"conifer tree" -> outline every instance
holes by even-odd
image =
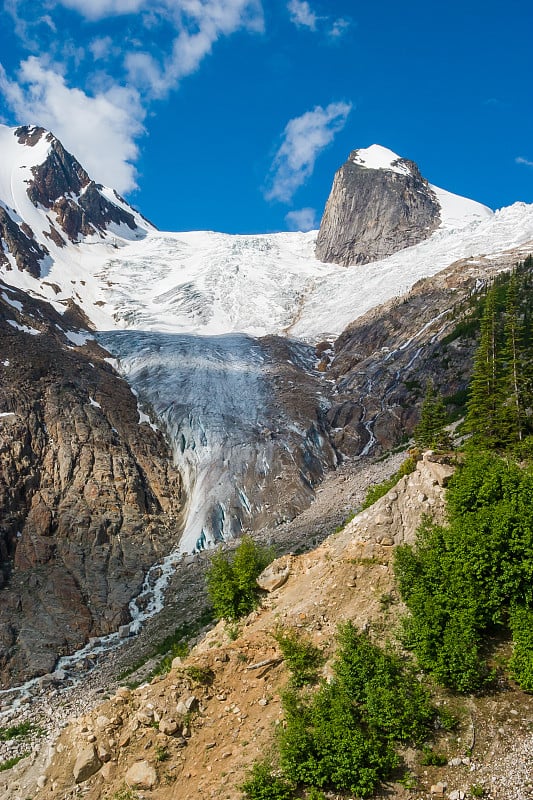
[[[467,414],[465,422],[465,430],[472,433],[474,443],[488,447],[493,447],[498,443],[499,435],[501,388],[498,380],[499,372],[498,338],[496,306],[497,287],[493,285],[487,292],[484,310],[481,322],[481,330],[480,341],[475,355],[472,378],[469,388],[469,396],[467,402]]]
[[[505,313],[503,359],[501,386],[502,403],[501,408],[501,439],[507,444],[522,440],[524,433],[525,410],[524,405],[524,366],[525,356],[522,350],[523,334],[518,301],[516,273],[512,273],[507,289],[507,299]]]
[[[445,449],[451,447],[451,440],[449,434],[445,429],[448,419],[445,405],[441,395],[435,391],[434,385],[431,377],[426,384],[426,390],[424,400],[422,404],[420,421],[414,430],[415,445],[420,448]]]

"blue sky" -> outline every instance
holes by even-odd
[[[319,220],[336,170],[352,149],[378,143],[416,161],[430,182],[496,208],[520,200],[533,203],[533,88],[531,58],[533,12],[530,0],[484,1],[358,3],[348,0],[5,0],[0,0],[0,120],[8,124],[35,123],[52,129],[98,181],[114,186],[160,228],[172,230],[205,229],[247,233],[314,226]]]

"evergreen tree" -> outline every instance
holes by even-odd
[[[501,389],[502,403],[500,413],[501,418],[500,435],[503,442],[509,444],[523,439],[525,418],[524,397],[524,372],[523,368],[525,357],[522,348],[523,335],[518,300],[516,273],[512,272],[507,289],[507,299],[505,312],[503,358]]]
[[[499,440],[501,389],[498,379],[499,375],[498,332],[496,307],[497,289],[495,283],[487,292],[481,324],[480,341],[475,355],[472,378],[469,388],[469,396],[467,402],[467,414],[465,422],[465,430],[471,433],[474,444],[490,447],[496,446]]]
[[[415,443],[420,449],[428,448],[440,450],[451,447],[451,440],[448,433],[445,429],[448,419],[445,405],[442,396],[435,389],[431,377],[426,384],[426,390],[424,400],[422,404],[420,421],[414,430]]]

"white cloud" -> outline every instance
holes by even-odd
[[[145,0],[58,0],[59,4],[67,8],[77,11],[88,19],[93,20],[101,19],[113,16],[138,12],[145,3]]]
[[[315,209],[308,207],[297,210],[290,211],[285,217],[285,220],[289,229],[293,231],[306,231],[314,230],[318,228]]]
[[[94,60],[119,57],[120,51],[108,36],[95,36],[85,50],[75,46],[66,33],[64,40],[53,37],[48,48],[29,38],[45,26],[49,32],[54,23],[52,17],[40,17],[38,8],[27,0],[4,0],[4,7],[13,18],[16,34],[27,48],[48,55],[29,58],[21,63],[16,80],[6,74],[0,62],[0,93],[20,123],[35,123],[51,129],[79,159],[95,180],[110,185],[125,193],[136,187],[136,172],[134,164],[138,156],[137,138],[144,132],[143,122],[151,102],[177,87],[181,79],[195,72],[218,40],[240,30],[263,31],[264,23],[261,0],[49,0],[46,5],[51,15],[58,6],[74,10],[92,22],[123,14],[136,14],[135,22],[146,30],[155,24],[166,26],[165,39],[170,43],[166,53],[142,51],[139,39],[129,44],[131,50],[120,58],[128,78],[126,87],[102,71],[87,74],[83,88],[77,88],[64,78],[68,66],[77,68],[89,52]]]
[[[103,36],[101,37],[96,37],[89,43],[89,49],[94,59],[99,60],[107,58],[112,51],[113,47],[113,39],[109,36]]]
[[[334,137],[344,126],[352,107],[349,103],[340,102],[329,104],[325,109],[319,106],[290,121],[285,128],[282,143],[274,159],[267,182],[268,186],[265,192],[265,199],[289,203],[296,191],[313,172],[316,159],[323,149],[333,141]]]
[[[38,124],[53,131],[67,149],[73,153],[96,181],[109,185],[124,193],[136,187],[136,172],[133,163],[138,157],[137,139],[143,132],[143,120],[145,116],[138,93],[133,89],[116,86],[91,96],[76,88],[70,88],[58,70],[45,65],[37,57],[30,57],[21,64],[17,83],[9,81],[4,70],[0,69],[0,89],[21,123]]]
[[[347,31],[351,24],[349,20],[342,18],[335,19],[328,15],[319,15],[312,9],[308,0],[289,0],[287,7],[291,21],[297,28],[306,28],[314,32],[320,31],[326,33],[328,37],[333,40],[338,39]]]
[[[348,20],[344,18],[341,18],[334,20],[328,33],[329,36],[334,39],[338,39],[345,34],[348,29],[350,28],[352,23]]]
[[[148,29],[159,22],[170,26],[172,44],[169,51],[161,57],[141,49],[131,49],[123,58],[129,82],[155,98],[162,97],[170,90],[177,87],[181,79],[195,72],[218,40],[241,29],[260,33],[265,27],[261,0],[155,0],[64,0],[56,0],[60,5],[78,12],[91,21],[100,20],[117,15],[136,14],[139,22]]]
[[[522,157],[518,157],[515,159],[515,163],[528,166],[529,167],[533,167],[533,161],[527,159]]]
[[[125,62],[130,82],[150,92],[156,97],[160,97],[179,84],[181,79],[194,73],[199,67],[204,57],[210,54],[214,45],[221,37],[228,36],[240,29],[261,32],[264,27],[263,11],[260,0],[180,0],[176,2],[165,0],[173,14],[177,34],[174,39],[171,53],[160,64],[150,53],[137,51],[129,53],[126,57]]]
[[[306,27],[314,31],[317,26],[317,22],[319,18],[311,9],[307,0],[290,0],[287,6],[290,16],[291,21],[298,27]]]

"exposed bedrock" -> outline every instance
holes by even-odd
[[[181,479],[173,467],[163,436],[139,420],[137,401],[126,384],[104,360],[107,354],[92,341],[83,347],[73,347],[67,336],[69,314],[62,317],[47,306],[7,287],[0,295],[0,338],[3,344],[0,365],[0,610],[0,676],[3,684],[50,671],[58,656],[79,647],[90,636],[111,632],[128,619],[128,602],[140,590],[147,569],[177,543],[181,532]]]

